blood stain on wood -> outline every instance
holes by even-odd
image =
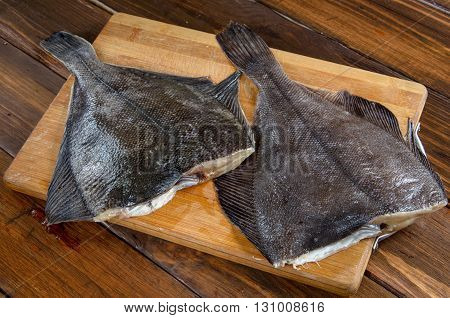
[[[63,223],[48,225],[45,213],[42,209],[36,208],[30,211],[33,218],[39,222],[47,232],[53,235],[62,242],[68,247],[76,251],[79,251],[80,244],[80,240],[78,238],[74,237],[67,233]]]

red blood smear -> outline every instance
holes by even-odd
[[[64,227],[64,224],[58,224],[48,225],[45,213],[42,209],[32,209],[31,214],[33,218],[40,222],[47,232],[53,235],[58,239],[63,242],[66,246],[75,250],[78,250],[80,245],[80,241],[76,238],[70,236]]]

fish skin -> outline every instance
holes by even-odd
[[[46,214],[50,224],[78,220],[101,221],[118,215],[127,216],[147,214],[169,201],[177,190],[209,179],[233,168],[254,151],[253,136],[237,100],[239,71],[215,86],[208,78],[187,78],[110,65],[99,61],[92,46],[84,39],[66,32],[58,32],[41,42],[41,46],[63,63],[75,77],[68,117],[55,171],[49,187]]]
[[[235,65],[254,81],[259,90],[254,121],[256,141],[256,151],[241,166],[215,180],[219,200],[225,213],[243,232],[275,267],[282,266],[287,263],[298,265],[311,261],[317,261],[353,244],[364,238],[377,236],[398,230],[419,215],[435,210],[447,204],[447,197],[439,177],[434,173],[419,146],[420,141],[410,125],[407,142],[402,136],[395,116],[383,106],[345,92],[327,93],[312,90],[289,79],[262,39],[245,26],[233,22],[223,31],[217,35],[217,39],[224,52]]]

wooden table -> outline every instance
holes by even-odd
[[[103,0],[100,5],[85,1],[44,0],[36,1],[0,0],[0,175],[5,170],[69,74],[61,65],[43,52],[37,43],[54,31],[65,30],[78,34],[92,41],[115,10],[217,34],[231,19],[247,24],[261,34],[271,47],[416,81],[428,86],[429,96],[422,118],[421,136],[431,162],[449,189],[449,73],[448,53],[449,21],[446,1],[437,1],[432,5],[424,1],[349,0],[345,1],[269,1],[251,2],[246,0],[226,1],[185,1]],[[15,297],[71,296],[220,297],[307,297],[330,297],[334,295],[281,278],[117,226],[106,228],[98,224],[88,223],[69,224],[48,233],[40,223],[39,213],[30,213],[42,207],[42,202],[11,191],[0,183],[0,295]],[[373,254],[356,297],[450,296],[449,255],[450,243],[448,209],[445,208],[381,243],[380,249]]]

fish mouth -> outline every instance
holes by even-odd
[[[313,262],[317,262],[338,252],[346,249],[358,243],[360,240],[369,238],[378,237],[374,242],[374,249],[378,248],[378,242],[383,239],[412,224],[419,218],[425,214],[432,213],[447,205],[447,201],[444,200],[435,205],[428,207],[424,209],[405,212],[398,212],[379,216],[374,218],[367,224],[363,226],[348,236],[340,240],[322,247],[313,250],[298,257],[290,259],[285,259],[272,265],[276,268],[284,267],[286,264],[291,265],[298,270],[297,266],[301,266],[307,263]]]
[[[199,164],[183,174],[183,176],[167,191],[152,199],[132,206],[107,209],[93,218],[93,221],[100,222],[116,217],[122,219],[132,217],[147,215],[157,210],[172,200],[178,190],[193,186],[217,177],[237,167],[256,150],[252,147],[237,151],[228,156],[222,157]]]

